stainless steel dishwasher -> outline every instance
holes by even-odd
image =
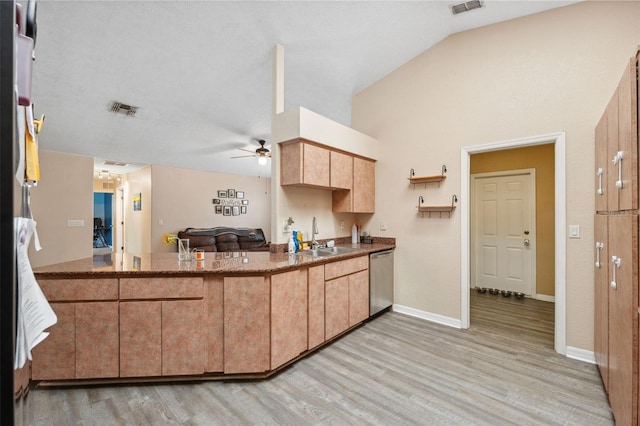
[[[394,253],[393,249],[381,251],[370,254],[370,263],[369,267],[370,275],[370,317],[387,308],[393,304],[394,274]]]

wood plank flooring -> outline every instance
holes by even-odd
[[[266,381],[220,382],[44,389],[32,390],[25,402],[24,425],[151,425],[174,424],[203,425],[368,425],[508,425],[612,425],[613,419],[596,366],[566,358],[553,351],[553,304],[527,299],[521,301],[500,296],[476,294],[474,290],[471,300],[471,329],[459,330],[392,312],[384,314]]]

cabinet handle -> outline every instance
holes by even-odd
[[[602,186],[602,178],[603,172],[604,174],[603,168],[598,168],[596,174],[598,178],[598,185],[597,194],[599,195],[603,195],[604,192]]]
[[[615,290],[616,288],[617,290],[616,270],[620,267],[621,263],[621,258],[612,255],[611,260],[614,266],[613,267],[613,278],[610,284],[611,288]]]
[[[604,247],[604,243],[600,242],[596,242],[595,244],[596,252],[596,260],[595,264],[596,268],[600,268],[601,266],[600,257],[600,253],[601,251]]]
[[[616,182],[616,188],[621,189],[623,188],[622,173],[622,167],[623,151],[618,151],[616,155],[614,157],[612,161],[614,165],[618,165],[618,179]]]

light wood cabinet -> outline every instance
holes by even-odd
[[[270,301],[269,280],[263,276],[253,277],[224,277],[224,373],[248,373],[263,372],[269,370],[270,364]]]
[[[50,334],[47,338],[36,346],[32,351],[33,360],[32,365],[32,379],[39,380],[75,379],[75,303],[56,303],[52,302],[50,304],[57,317],[57,323],[48,330]]]
[[[638,269],[639,240],[638,181],[638,85],[636,73],[638,58],[637,54],[627,65],[617,88],[595,130],[596,183],[595,188],[596,194],[594,228],[596,262],[600,260],[600,267],[596,264],[594,279],[594,351],[616,423],[638,425],[638,401],[640,397],[638,373],[639,358],[638,335],[639,278]]]
[[[120,361],[123,367],[121,373],[122,377],[170,376],[200,374],[204,373],[207,356],[205,338],[206,331],[202,326],[205,320],[204,286],[202,277],[152,277],[148,278],[120,278]]]
[[[349,275],[349,327],[353,326],[365,320],[369,317],[369,270],[364,270],[359,272]]]
[[[307,350],[307,302],[308,298],[307,285],[307,269],[302,269],[271,275],[271,369],[275,369],[296,357]]]
[[[325,286],[324,265],[320,265],[308,268],[308,349],[311,349],[325,342]]]
[[[110,302],[88,302],[76,304],[76,334],[75,338],[76,368],[76,378],[110,378],[119,376],[119,358],[118,301]]]
[[[332,189],[352,190],[353,185],[353,168],[354,160],[352,156],[335,151],[330,151],[330,185]]]
[[[369,296],[368,255],[325,264],[325,337],[328,340],[369,317]]]
[[[32,377],[35,380],[75,379],[86,378],[110,378],[119,376],[118,312],[118,279],[67,279],[55,280],[42,279],[38,282],[58,318],[58,322],[50,328],[48,337],[33,349]]]
[[[162,375],[162,338],[161,334],[162,322],[162,303],[157,301],[139,301],[135,302],[120,302],[120,373],[122,377],[135,377],[158,376]]]
[[[283,144],[280,146],[281,156],[281,185],[285,186],[289,185],[313,187],[326,188],[330,188],[330,153],[329,149],[301,141]]]
[[[224,310],[223,306],[224,300],[224,282],[222,277],[210,276],[206,276],[205,281],[206,295],[205,300],[206,320],[206,339],[207,351],[206,372],[222,372],[224,369]]]
[[[353,184],[351,191],[337,190],[332,193],[332,211],[338,213],[375,213],[375,162],[357,157],[353,157]]]

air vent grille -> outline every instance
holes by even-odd
[[[138,107],[114,101],[111,105],[110,110],[115,113],[121,113],[128,116],[133,116],[136,114]]]
[[[455,15],[475,9],[481,8],[483,6],[482,1],[478,0],[473,0],[463,3],[455,4],[451,6],[452,13]]]
[[[106,160],[101,164],[111,166],[125,167],[129,166],[129,163],[123,162],[119,162],[110,160]]]
[[[105,190],[111,190],[115,189],[115,184],[112,182],[102,182],[102,189]]]

